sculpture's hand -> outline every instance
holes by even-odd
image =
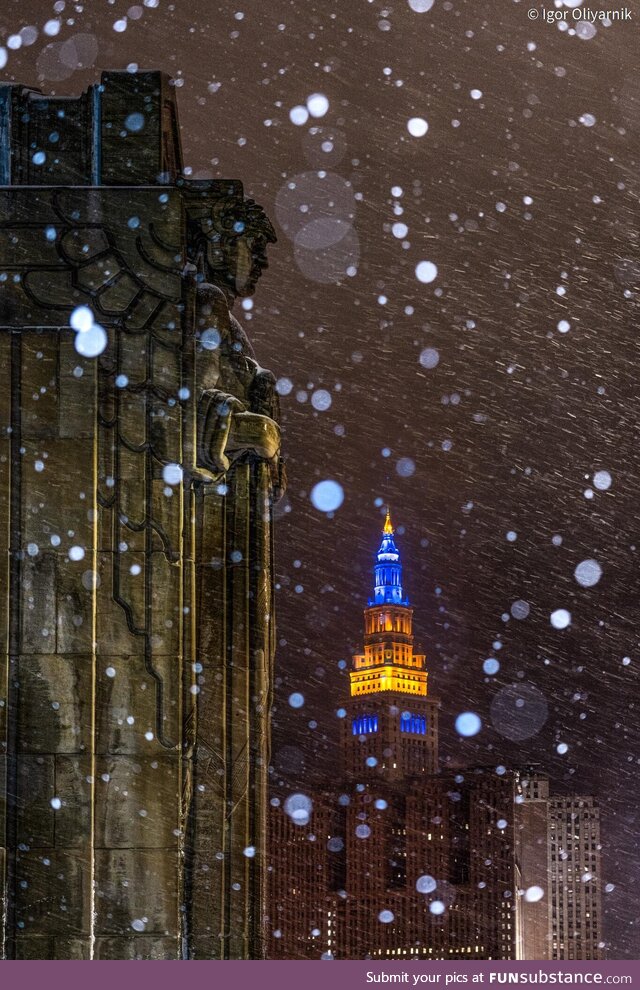
[[[226,448],[230,453],[253,452],[260,458],[270,461],[276,457],[280,450],[281,438],[280,429],[275,421],[264,415],[242,411],[234,414],[232,418]]]
[[[208,453],[208,460],[214,468],[223,473],[229,469],[231,463],[225,453],[228,448],[234,418],[246,408],[244,404],[234,396],[221,394],[216,406],[216,415],[215,428],[211,430],[210,436],[211,438]]]
[[[252,453],[265,461],[274,462],[280,450],[280,430],[276,422],[268,416],[247,411],[245,404],[235,396],[216,390],[206,390],[201,400],[201,430],[199,444],[198,468],[204,474],[199,480],[209,483],[228,471],[232,462],[246,453]]]

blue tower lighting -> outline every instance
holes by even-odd
[[[409,605],[408,599],[404,599],[402,584],[402,565],[399,552],[394,541],[394,529],[391,522],[389,508],[387,510],[383,531],[382,540],[376,556],[376,563],[374,569],[375,577],[374,598],[368,604],[382,604]]]

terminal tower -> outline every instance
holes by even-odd
[[[380,546],[375,557],[373,594],[364,610],[364,653],[354,655],[350,679],[350,697],[346,707],[343,751],[347,776],[360,778],[365,774],[374,773],[390,781],[411,775],[436,772],[438,759],[438,703],[428,693],[428,674],[425,655],[414,652],[413,609],[403,591],[401,558],[394,539],[394,529],[387,509]]]

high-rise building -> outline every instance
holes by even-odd
[[[526,959],[600,959],[603,954],[602,928],[601,852],[599,810],[592,796],[549,796],[549,778],[534,770],[521,773],[516,801],[516,856],[523,894],[519,901],[518,957]]]
[[[548,899],[551,947],[550,959],[602,959],[602,913],[600,825],[599,811],[593,797],[566,797],[551,797],[548,806],[548,844],[550,895]]]
[[[401,779],[411,774],[433,773],[437,768],[438,728],[438,702],[428,696],[428,674],[425,655],[414,653],[413,610],[404,594],[402,583],[402,563],[394,539],[394,529],[387,511],[374,569],[374,593],[364,611],[364,651],[354,657],[350,678],[350,697],[345,707],[343,754],[347,776],[380,776],[387,780]]]
[[[374,565],[374,592],[365,609],[364,650],[353,657],[349,699],[344,702],[341,744],[343,767],[341,783],[321,793],[298,792],[272,802],[270,854],[269,955],[275,958],[480,959],[596,958],[600,936],[598,824],[592,798],[549,798],[548,778],[534,770],[477,767],[445,773],[438,770],[438,701],[429,693],[426,657],[414,651],[413,611],[403,589],[401,561],[388,511]]]
[[[519,887],[526,892],[519,900],[517,939],[518,943],[517,956],[523,959],[549,959],[550,937],[549,890],[549,861],[548,838],[549,812],[548,808],[549,782],[546,776],[533,768],[521,775],[515,810],[516,825],[515,838],[515,852],[519,873]]]

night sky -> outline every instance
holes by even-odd
[[[242,0],[222,6],[208,0],[147,0],[148,6],[98,0],[83,4],[3,0],[0,25],[9,56],[2,76],[49,92],[78,94],[105,69],[160,68],[175,78],[188,176],[240,178],[273,219],[280,236],[250,310],[236,307],[262,362],[280,377],[289,490],[278,511],[278,703],[274,718],[274,787],[283,791],[334,775],[339,724],[335,713],[348,687],[343,661],[358,647],[384,502],[391,505],[418,637],[429,658],[430,688],[443,699],[443,757],[454,764],[535,762],[551,773],[557,792],[595,793],[602,805],[606,926],[610,958],[640,957],[637,893],[640,876],[637,811],[640,752],[640,581],[639,324],[640,257],[638,247],[640,79],[637,72],[640,19],[594,27],[573,19],[573,0],[560,26],[528,17],[528,3],[505,0],[317,0]],[[339,483],[345,499],[332,515],[314,508],[310,492],[324,479]],[[479,713],[484,729],[470,741],[456,737],[454,719],[464,709]],[[572,615],[567,628],[554,628],[549,616],[562,608]],[[494,677],[483,673],[483,661],[494,656],[501,665]],[[288,706],[291,692],[305,695],[302,708]],[[60,33],[43,33],[56,18]],[[523,696],[527,718],[514,705]]]

